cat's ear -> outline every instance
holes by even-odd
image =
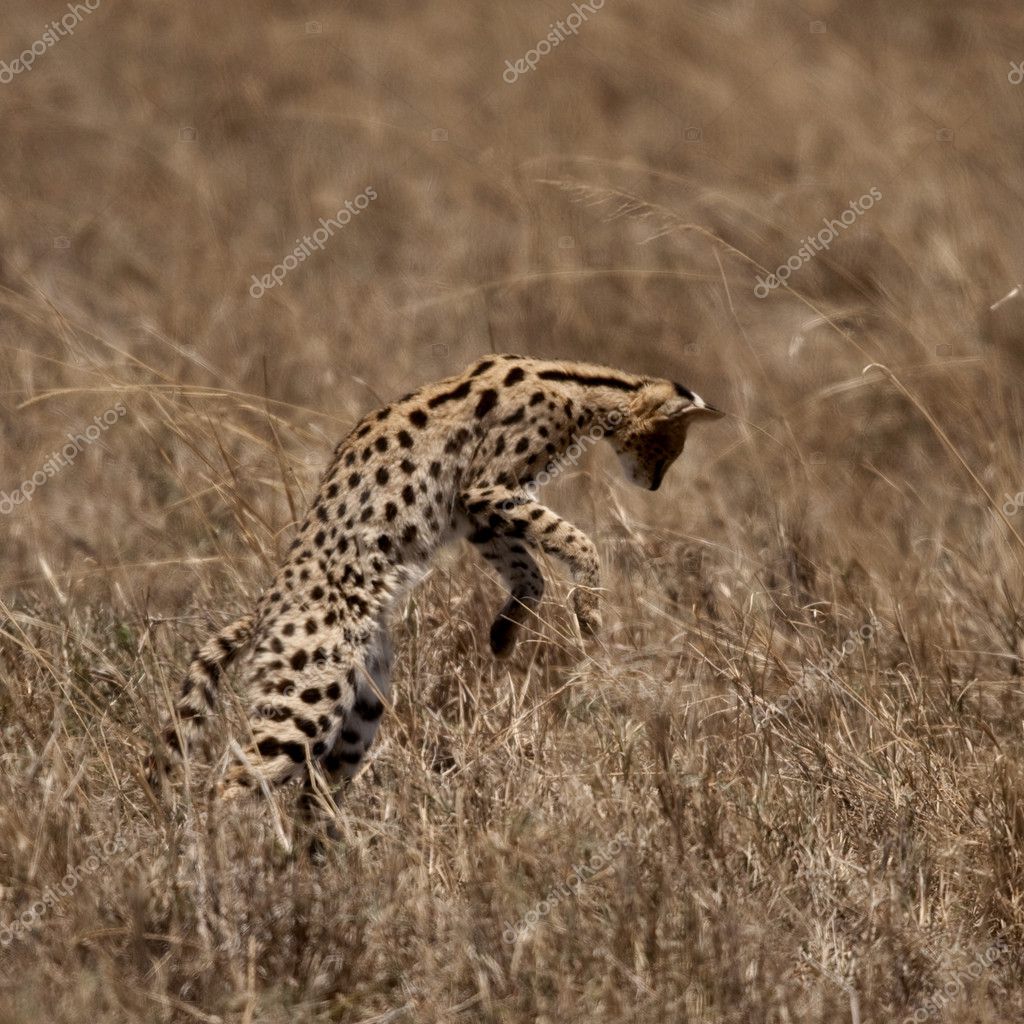
[[[695,393],[690,397],[675,396],[665,401],[656,409],[654,414],[657,419],[673,422],[696,419],[716,419],[726,415],[714,407],[707,404]]]

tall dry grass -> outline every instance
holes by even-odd
[[[0,501],[118,402],[127,411],[0,521],[0,943],[0,1023],[143,1021],[877,1022],[932,1019],[992,1024],[1021,1018],[1024,806],[1021,712],[1023,519],[1012,498],[1022,491],[1022,296],[990,308],[1022,280],[1023,88],[1008,77],[1024,50],[1018,5],[720,3],[612,0],[514,84],[501,78],[572,4],[176,3],[108,0],[0,89]],[[210,774],[196,767],[175,808],[151,801],[141,781],[144,752],[196,638],[249,607],[283,550],[333,443],[366,410],[493,349],[590,360],[683,380],[734,416],[699,435],[657,495],[630,490],[600,450],[551,485],[550,500],[599,540],[605,568],[605,635],[583,655],[572,642],[558,570],[533,636],[509,665],[488,657],[485,630],[501,595],[486,570],[455,551],[397,615],[397,702],[372,769],[343,798],[340,840],[314,870],[288,797],[227,810],[208,799]],[[307,233],[370,185],[379,198],[259,300],[248,289]],[[883,197],[766,299],[754,284],[873,186]],[[0,60],[13,61],[65,7],[7,0],[0,30]]]

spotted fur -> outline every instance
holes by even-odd
[[[510,594],[491,627],[490,645],[496,656],[510,654],[520,628],[538,608],[545,585],[533,553],[543,551],[566,563],[574,583],[574,612],[584,635],[599,630],[597,551],[591,539],[537,500],[536,485],[571,446],[587,436],[610,441],[632,482],[655,491],[683,447],[689,427],[697,420],[722,415],[682,385],[598,366],[501,355],[481,359],[461,375],[424,387],[365,417],[338,446],[286,557],[251,614],[226,628],[201,647],[190,665],[174,723],[164,733],[170,748],[182,754],[181,738],[194,734],[214,708],[222,671],[243,647],[244,701],[251,719],[253,740],[227,782],[229,795],[258,778],[274,784],[305,777],[315,762],[332,781],[353,776],[366,755],[389,702],[391,653],[387,630],[388,610],[405,590],[423,577],[436,550],[457,538],[466,538],[502,576]]]

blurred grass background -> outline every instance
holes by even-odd
[[[574,8],[554,2],[509,5],[105,0],[0,90],[0,498],[16,491],[66,440],[121,401],[128,413],[0,522],[0,929],[94,854],[102,864],[0,951],[0,1021],[755,1021],[1016,1020],[1024,1010],[1021,964],[1024,814],[1021,710],[1023,520],[1010,499],[1022,489],[1022,296],[1002,300],[1024,278],[1022,86],[1010,77],[1024,50],[1019,4],[995,0],[970,5],[610,1],[511,85],[501,76]],[[271,822],[296,830],[290,807],[217,808],[198,769],[176,812],[150,802],[141,784],[142,754],[196,639],[249,607],[284,550],[334,443],[364,412],[491,350],[587,360],[682,380],[733,417],[696,435],[658,494],[631,491],[603,450],[551,486],[550,502],[595,536],[605,561],[605,634],[585,658],[566,640],[565,585],[556,569],[536,635],[508,666],[489,659],[485,631],[500,594],[484,568],[456,550],[397,614],[397,698],[375,766],[343,800],[343,838],[320,871],[282,851]],[[379,198],[260,299],[248,290],[310,231],[371,185]],[[873,186],[883,198],[764,300],[753,286]],[[0,60],[14,61],[67,7],[7,0],[0,29]],[[619,835],[628,840],[610,862],[512,943],[502,935]],[[839,656],[827,682],[808,674],[874,616],[878,627]],[[975,977],[966,969],[999,940],[1008,949]],[[117,836],[124,848],[107,859],[95,852]]]

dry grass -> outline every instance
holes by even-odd
[[[512,86],[501,73],[572,9],[568,2],[517,5],[103,0],[97,11],[0,90],[0,428],[0,490],[9,493],[95,417],[123,402],[125,414],[17,509],[4,516],[0,641],[0,926],[33,921],[0,950],[0,1022],[229,1021],[791,1022],[1008,1021],[1024,1014],[1020,943],[1024,936],[1023,517],[999,511],[1022,488],[1022,296],[988,309],[1022,279],[1022,86],[1007,79],[1024,46],[1018,4],[994,0],[959,9],[927,4],[609,2]],[[334,440],[365,410],[493,349],[589,359],[684,380],[735,418],[702,432],[657,495],[631,491],[602,451],[551,487],[551,501],[599,539],[606,568],[606,635],[583,657],[570,640],[558,572],[534,640],[501,667],[485,651],[498,588],[462,551],[439,566],[398,617],[397,705],[373,769],[344,798],[341,839],[320,871],[279,841],[297,831],[291,805],[218,808],[199,769],[174,811],[148,800],[140,775],[145,748],[194,639],[249,606],[281,553]],[[767,299],[754,298],[754,281],[873,186],[883,198]],[[319,222],[371,185],[380,198],[260,300],[247,290]],[[7,0],[0,59],[13,60],[64,8]],[[558,898],[524,935],[507,930],[554,893]],[[812,671],[861,627],[825,679]]]

